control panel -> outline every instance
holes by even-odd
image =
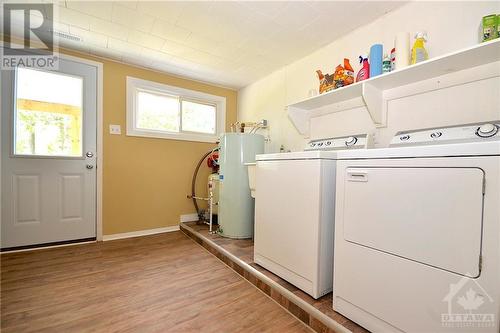
[[[351,136],[334,138],[318,139],[309,141],[304,151],[319,150],[340,150],[349,149],[370,148],[372,145],[372,136],[369,134],[363,134],[361,135],[355,135]]]
[[[392,139],[390,146],[441,144],[458,143],[475,142],[500,140],[500,121],[490,122],[457,126],[442,128],[437,128],[413,131],[398,132]]]

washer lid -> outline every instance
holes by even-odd
[[[298,152],[277,153],[267,154],[262,154],[256,155],[256,161],[261,161],[282,160],[298,160],[321,159],[327,159],[331,160],[337,158],[338,151],[302,151]]]
[[[339,151],[337,154],[337,159],[371,159],[394,158],[428,157],[481,156],[500,156],[500,141],[491,141],[487,142],[481,142],[454,144],[452,144],[416,146],[368,149]]]

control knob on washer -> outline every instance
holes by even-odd
[[[442,136],[442,132],[438,131],[436,132],[431,133],[430,137],[434,139],[436,139]]]
[[[485,138],[494,136],[498,132],[498,128],[496,125],[489,123],[485,124],[484,124],[477,128],[476,133],[477,136]]]
[[[410,135],[403,135],[399,137],[400,141],[406,141],[410,139]]]
[[[346,139],[345,144],[346,146],[350,146],[354,145],[357,141],[357,138],[352,136]]]

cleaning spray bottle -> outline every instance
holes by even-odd
[[[418,32],[415,36],[416,39],[412,49],[411,56],[411,64],[415,64],[424,61],[428,59],[428,54],[426,49],[425,48],[425,43],[427,40],[427,34],[424,32]]]
[[[356,78],[356,82],[357,82],[368,79],[370,76],[370,66],[368,61],[368,57],[363,55],[359,57],[360,63],[361,65],[362,63],[362,67],[359,71]]]

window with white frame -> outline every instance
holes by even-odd
[[[225,123],[225,98],[200,92],[130,77],[127,77],[127,135],[205,142],[215,142],[220,134],[224,131]]]

